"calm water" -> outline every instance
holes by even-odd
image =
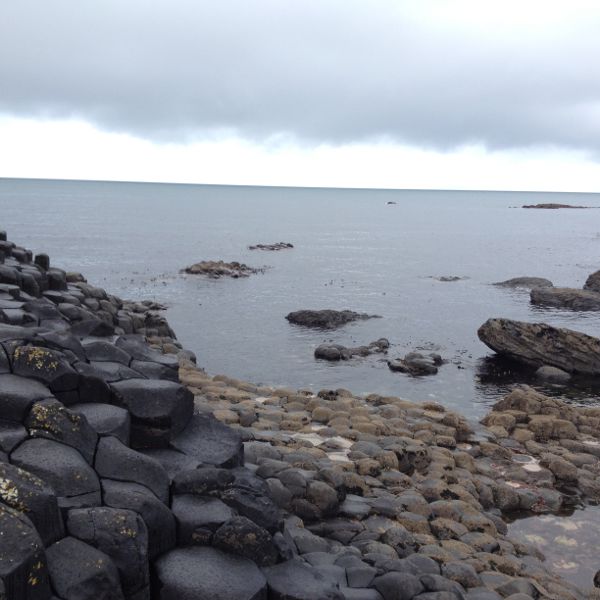
[[[539,211],[516,208],[526,203],[553,202],[600,205],[600,195],[269,188],[17,180],[0,180],[1,226],[15,242],[50,254],[53,265],[84,272],[89,281],[125,298],[155,299],[169,305],[167,316],[182,342],[197,353],[199,363],[211,374],[224,373],[256,382],[314,389],[344,387],[360,393],[374,392],[399,395],[414,400],[433,399],[477,417],[516,380],[527,380],[527,374],[506,373],[505,367],[486,360],[491,354],[477,338],[476,330],[489,316],[548,322],[600,336],[600,315],[531,308],[526,291],[512,291],[491,286],[492,282],[523,275],[548,277],[559,285],[579,287],[600,265],[600,211],[571,210]],[[347,345],[364,344],[383,336],[392,342],[391,357],[422,347],[438,351],[449,361],[436,377],[416,378],[390,372],[379,356],[332,365],[314,360],[313,349],[327,339]],[[356,323],[329,334],[290,326],[284,315],[301,308],[345,308],[378,314],[385,318]],[[272,268],[247,280],[213,281],[179,274],[181,268],[204,259],[235,260]],[[246,250],[249,243],[293,242],[294,250],[271,253]],[[600,394],[584,387],[574,394],[579,400],[596,402]],[[459,282],[439,282],[433,277],[452,275],[463,277]]]

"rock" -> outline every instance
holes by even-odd
[[[489,319],[478,330],[479,339],[493,350],[520,362],[537,367],[548,365],[556,367],[570,373],[577,372],[590,375],[600,375],[600,339],[568,329],[557,328],[541,323],[528,323],[503,319]]]
[[[519,288],[527,288],[529,289],[545,287],[553,287],[553,283],[548,279],[537,277],[517,277],[505,281],[493,283],[493,285],[504,287]]]
[[[82,541],[106,554],[114,563],[118,570],[124,595],[128,597],[146,588],[149,584],[148,549],[148,536],[145,524],[141,517],[134,511],[105,507],[90,508],[70,510],[68,514],[67,527],[69,535]]]
[[[134,448],[145,448],[166,447],[186,426],[193,414],[193,395],[189,390],[179,384],[169,381],[138,379],[131,379],[111,384],[113,395],[113,403],[127,409],[131,416],[131,443]]]
[[[48,548],[46,552],[52,587],[62,600],[124,600],[117,569],[111,559],[103,552],[73,537],[66,537]]]
[[[170,510],[146,487],[135,483],[121,482],[104,479],[102,481],[103,499],[106,506],[131,510],[137,512],[143,519],[148,531],[148,555],[151,560],[174,547],[176,541],[175,520]]]
[[[347,360],[355,356],[366,356],[377,353],[385,353],[389,347],[389,341],[384,338],[380,338],[379,340],[372,342],[367,346],[351,347],[347,347],[337,344],[332,344],[328,343],[322,344],[316,348],[314,354],[315,358],[332,361]]]
[[[132,357],[126,352],[120,348],[106,341],[101,341],[84,342],[83,347],[86,359],[91,362],[114,362],[129,366]]]
[[[122,408],[113,405],[101,403],[94,403],[90,402],[71,405],[70,409],[74,412],[83,415],[91,427],[100,435],[110,435],[115,437],[120,440],[123,444],[129,444],[130,430],[130,419],[129,412]]]
[[[200,467],[201,463],[195,459],[175,450],[169,449],[149,449],[145,450],[140,450],[140,452],[158,461],[163,466],[172,481],[180,472],[196,469]]]
[[[273,565],[277,562],[279,552],[269,532],[245,517],[233,517],[223,524],[216,532],[213,539],[213,546],[226,552],[249,558],[262,567]]]
[[[1,536],[0,553],[0,597],[10,600],[47,600],[51,593],[43,544],[35,528],[29,519],[20,512],[0,503],[0,528]],[[1,595],[3,588],[7,596]]]
[[[587,290],[595,292],[600,293],[600,269],[590,275],[587,279],[583,287],[586,291]]]
[[[583,289],[584,290],[569,288],[533,288],[530,293],[531,304],[580,311],[600,311],[600,293],[594,291]]]
[[[100,504],[100,484],[95,471],[91,468],[78,451],[71,447],[52,440],[40,438],[33,438],[25,441],[11,456],[11,462],[19,467],[36,475],[52,486],[57,495],[61,506],[88,506]]]
[[[248,246],[248,250],[258,250],[273,251],[277,251],[286,249],[290,249],[294,247],[291,243],[279,242],[272,244],[259,244]]]
[[[424,587],[417,576],[407,573],[395,572],[391,572],[374,579],[374,586],[381,595],[383,596],[384,600],[412,600],[418,594],[424,591]]]
[[[397,371],[407,373],[415,376],[437,374],[438,370],[438,366],[442,364],[443,360],[439,354],[431,353],[426,356],[416,352],[410,352],[402,359],[388,360],[388,367],[393,371]]]
[[[333,329],[354,321],[380,317],[376,315],[370,315],[363,313],[359,313],[348,310],[341,311],[326,309],[324,310],[302,310],[289,313],[285,318],[292,324],[315,328],[328,329]]]
[[[303,562],[299,558],[274,566],[263,569],[269,588],[269,599],[276,600],[344,600],[344,597],[334,584],[326,580],[317,569]]]
[[[234,481],[234,475],[230,470],[210,467],[195,468],[188,470],[183,470],[175,475],[172,484],[172,491],[176,494],[186,494],[207,495],[212,492],[226,490]]]
[[[9,453],[22,441],[28,436],[27,430],[21,425],[15,422],[2,419],[0,419],[0,450]]]
[[[34,402],[52,397],[50,390],[45,386],[37,381],[10,374],[4,374],[0,376],[0,388],[2,391],[2,402],[0,405],[0,418],[8,420],[22,422],[29,412]]]
[[[215,498],[194,496],[190,494],[174,495],[172,505],[172,510],[177,523],[177,539],[179,545],[188,545],[200,543],[208,534],[209,538],[221,525],[234,517],[234,511],[220,500]]]
[[[172,447],[206,464],[221,467],[234,467],[243,464],[243,450],[242,439],[238,432],[221,423],[210,414],[196,414],[191,418],[183,431],[171,441]]]
[[[164,354],[149,347],[142,336],[134,335],[122,335],[116,340],[115,345],[131,356],[133,360],[153,362],[177,370],[179,367],[179,360],[174,354]]]
[[[192,547],[173,550],[158,559],[155,565],[157,584],[156,600],[263,600],[266,596],[266,581],[264,576],[253,562],[248,559],[227,554],[216,549],[204,547]]]
[[[571,379],[571,375],[565,371],[561,369],[552,366],[544,365],[536,370],[535,375],[538,379],[550,382],[557,383],[566,383]]]
[[[170,479],[165,470],[159,462],[130,448],[113,436],[100,438],[96,453],[94,467],[99,476],[109,479],[134,482],[145,486],[155,494],[159,500],[166,504],[169,500],[169,491]]]
[[[0,500],[10,507],[23,513],[34,525],[44,545],[48,545],[63,537],[64,533],[63,523],[54,490],[33,474],[11,464],[0,462]]]
[[[58,351],[36,346],[25,345],[17,347],[14,351],[12,360],[13,374],[38,380],[49,387],[51,391],[63,391],[77,389],[79,377],[77,373],[71,366],[65,355]]]
[[[201,261],[183,269],[183,272],[196,275],[203,275],[213,279],[218,279],[223,277],[236,278],[248,277],[252,274],[260,273],[264,272],[265,268],[257,268],[251,267],[245,264],[234,261],[228,263],[221,260],[217,261]]]
[[[586,208],[590,208],[590,207],[574,205],[555,203],[541,203],[533,205],[523,205],[522,208],[533,209],[565,209],[576,208],[581,209]]]

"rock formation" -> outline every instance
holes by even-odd
[[[388,340],[384,338],[380,338],[366,346],[351,347],[347,347],[338,344],[326,343],[322,344],[316,348],[314,354],[316,359],[322,359],[331,361],[348,360],[356,356],[364,357],[377,353],[386,353],[390,345]]]
[[[347,310],[335,310],[326,309],[322,310],[301,310],[290,313],[285,317],[290,323],[307,327],[323,329],[333,329],[354,321],[380,317],[376,315],[370,315]]]
[[[531,303],[535,305],[567,309],[579,311],[600,311],[600,294],[599,292],[588,289],[538,287],[531,290],[530,295]]]
[[[188,274],[201,275],[214,279],[218,279],[223,277],[236,278],[241,278],[248,277],[252,274],[264,272],[265,268],[257,268],[251,267],[243,263],[235,262],[225,262],[221,260],[217,261],[202,261],[185,268],[183,271]]]

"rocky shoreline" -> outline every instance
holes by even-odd
[[[0,598],[10,600],[174,600],[413,600],[575,600],[598,597],[593,589],[580,590],[550,571],[537,548],[509,539],[504,518],[519,513],[553,513],[570,504],[600,499],[600,410],[570,407],[523,386],[498,403],[480,426],[434,403],[413,403],[396,397],[356,396],[344,389],[313,392],[255,386],[223,375],[210,376],[197,366],[193,354],[181,348],[164,318],[146,304],[128,303],[50,265],[49,259],[14,245],[0,233],[0,533]]]

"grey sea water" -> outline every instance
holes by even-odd
[[[199,364],[212,374],[223,373],[258,383],[315,389],[344,387],[358,393],[394,394],[417,401],[433,399],[476,418],[515,381],[529,381],[529,375],[488,358],[493,354],[477,339],[476,330],[489,316],[542,321],[600,336],[600,315],[531,307],[527,291],[513,291],[492,286],[492,282],[523,275],[546,277],[563,286],[582,286],[588,274],[600,268],[600,210],[524,210],[521,205],[545,201],[600,206],[600,195],[483,192],[348,190],[0,179],[1,228],[8,230],[9,238],[38,252],[47,252],[55,266],[83,272],[89,281],[125,298],[158,300],[169,305],[167,316],[183,344],[196,352]],[[419,348],[436,351],[449,361],[436,376],[417,378],[390,372],[381,355],[334,364],[314,360],[313,349],[327,339],[347,345],[364,344],[385,336],[391,343],[391,358]],[[347,308],[384,317],[356,323],[333,332],[312,331],[287,324],[286,313],[303,308]],[[181,268],[204,259],[238,260],[254,266],[269,266],[265,273],[238,280],[208,280],[180,273]],[[292,242],[295,249],[273,253],[247,250],[249,243]],[[596,403],[600,395],[592,386],[552,391]],[[441,283],[439,276],[461,276],[461,280]]]

